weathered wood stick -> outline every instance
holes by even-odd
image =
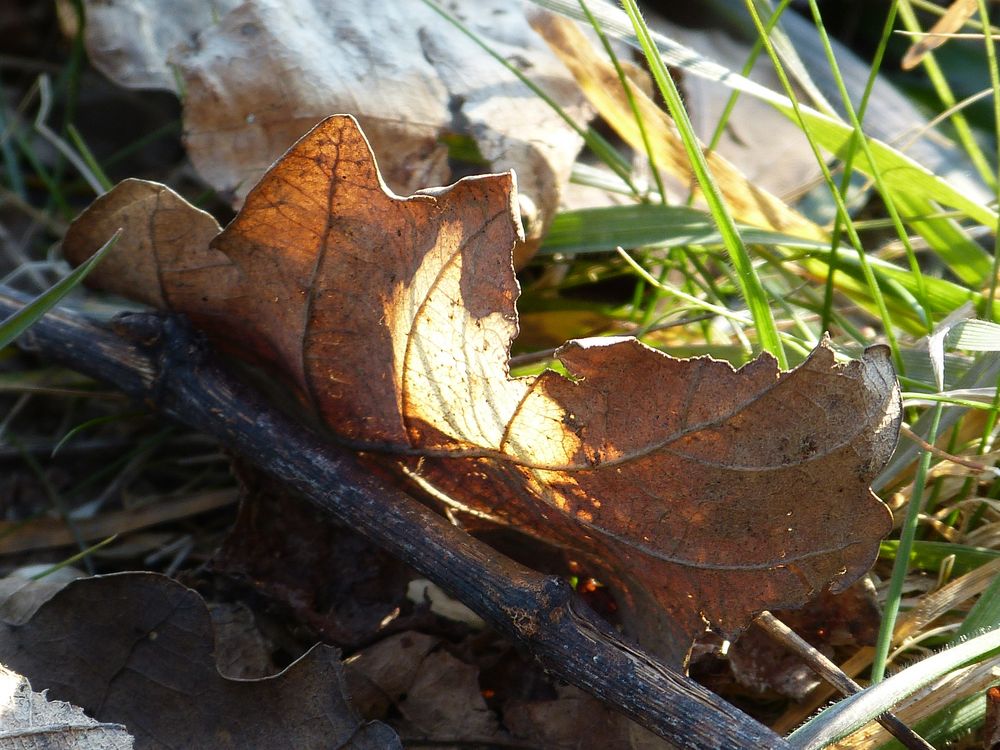
[[[21,348],[107,383],[158,409],[163,415],[218,439],[222,444],[281,481],[420,572],[469,607],[500,632],[528,649],[547,669],[612,706],[683,750],[791,750],[786,740],[697,683],[632,646],[583,603],[564,580],[525,568],[450,524],[422,504],[368,472],[351,453],[321,439],[268,404],[261,395],[228,373],[213,356],[204,342],[180,317],[158,314],[129,314],[117,319],[114,332],[63,310],[47,314],[18,341]],[[0,320],[17,311],[27,298],[0,285]]]

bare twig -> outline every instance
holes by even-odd
[[[365,469],[353,455],[322,440],[266,403],[259,394],[223,370],[197,336],[177,317],[143,314],[126,316],[116,324],[121,336],[62,311],[48,314],[22,337],[21,347],[115,386],[130,396],[156,406],[164,415],[219,439],[223,444],[421,572],[476,612],[500,632],[526,647],[546,668],[612,706],[684,750],[745,750],[749,748],[791,750],[785,740],[687,677],[669,668],[626,641],[578,599],[565,580],[532,571],[489,548]],[[0,320],[17,310],[25,299],[0,287]]]

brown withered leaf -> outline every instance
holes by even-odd
[[[549,371],[535,378],[508,378],[508,350],[517,329],[511,249],[519,234],[512,174],[467,178],[450,187],[401,199],[386,192],[363,135],[352,118],[338,115],[323,122],[296,144],[249,194],[241,213],[210,245],[193,251],[189,278],[184,254],[169,253],[176,263],[156,276],[163,298],[228,347],[277,365],[336,433],[438,495],[590,556],[607,574],[632,628],[647,645],[679,663],[706,620],[728,635],[737,632],[761,609],[799,606],[827,586],[841,591],[869,568],[890,525],[890,514],[868,485],[894,448],[900,415],[899,393],[885,347],[872,347],[861,360],[839,365],[826,341],[793,371],[780,372],[773,358],[764,355],[738,370],[709,358],[675,360],[630,338],[569,341],[558,354],[570,378]],[[114,190],[75,222],[64,243],[68,257],[79,263],[105,240],[110,226],[101,205],[114,203]],[[89,279],[125,290],[142,282],[138,275],[106,280],[116,266],[105,262]],[[125,236],[114,251],[122,254],[159,246],[156,238]],[[161,225],[147,200],[136,208],[150,227]],[[147,263],[134,258],[124,271]]]
[[[98,720],[123,724],[135,738],[135,748],[220,748],[275,747],[317,748],[338,747],[366,750],[401,747],[395,733],[383,723],[364,723],[349,703],[337,650],[319,644],[276,676],[252,680],[231,680],[220,675],[214,658],[212,624],[206,606],[197,593],[159,574],[130,573],[75,580],[43,605],[23,624],[0,623],[0,662],[26,676],[37,689],[48,689],[50,697],[78,705]]]

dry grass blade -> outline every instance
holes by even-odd
[[[121,534],[180,519],[228,506],[236,502],[237,494],[235,488],[210,492],[202,492],[171,499],[164,499],[132,509],[109,512],[96,517],[76,520],[74,524],[81,540],[86,541],[98,540],[117,534]],[[6,554],[65,546],[75,543],[76,538],[63,521],[56,519],[43,518],[18,523],[0,522],[0,554]]]
[[[799,656],[820,676],[843,695],[852,695],[862,690],[861,686],[848,676],[823,654],[769,612],[764,612],[755,620],[755,624]],[[892,713],[888,713],[879,718],[878,722],[907,748],[911,750],[934,750],[933,746],[917,734]]]
[[[902,70],[910,70],[916,67],[928,53],[941,46],[953,33],[958,31],[977,10],[977,0],[954,0],[945,13],[932,27],[923,38],[915,42],[906,53],[901,63]]]
[[[1000,572],[1000,558],[985,564],[954,580],[939,589],[921,597],[914,607],[901,615],[897,621],[893,640],[894,644],[901,644],[908,638],[927,629],[930,624],[956,606],[983,592]],[[834,694],[833,688],[828,685],[821,685],[801,704],[791,706],[773,725],[776,730],[783,733],[791,731],[830,699]],[[850,659],[838,667],[842,672],[852,678],[860,674],[870,666],[875,651],[870,647],[860,648]]]

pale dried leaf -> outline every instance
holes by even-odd
[[[234,196],[237,205],[265,171],[293,142],[329,113],[344,112],[357,116],[382,159],[383,177],[391,188],[402,195],[453,181],[445,138],[460,136],[470,137],[487,164],[483,171],[516,170],[522,191],[539,210],[539,220],[530,228],[529,239],[538,241],[558,207],[560,194],[583,140],[548,106],[500,64],[426,5],[402,0],[374,0],[361,9],[355,2],[320,0],[221,0],[186,11],[152,12],[142,0],[88,1],[88,47],[111,77],[131,86],[172,87],[175,75],[183,82],[185,142],[197,170],[217,191]],[[542,86],[576,120],[584,124],[593,114],[569,76],[527,24],[519,2],[459,0],[448,7],[505,58]]]
[[[426,579],[413,579],[407,586],[407,598],[416,604],[427,604],[431,612],[446,619],[467,624],[472,628],[479,630],[486,628],[486,623],[476,614],[462,603],[452,598],[437,585]]]
[[[82,709],[62,701],[49,701],[44,694],[33,692],[29,683],[25,678],[0,664],[0,750],[132,750],[134,741],[124,726],[99,722],[87,716]]]
[[[120,85],[132,88],[177,91],[178,85],[176,74],[167,61],[170,51],[182,45],[192,44],[197,34],[214,23],[216,19],[239,4],[239,0],[171,0],[169,10],[155,2],[135,2],[131,0],[87,0],[84,36],[89,58],[96,68]]]
[[[51,566],[35,565],[19,568],[0,580],[0,620],[14,624],[20,624],[29,620],[39,607],[54,596],[71,581],[87,575],[71,566],[62,567],[36,580],[35,576],[50,570]]]

